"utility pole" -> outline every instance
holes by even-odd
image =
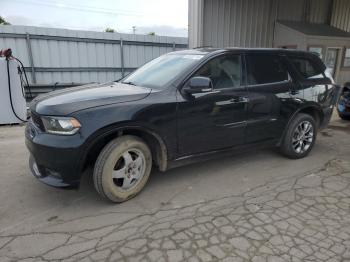
[[[136,26],[132,26],[133,34],[135,34],[136,30]]]

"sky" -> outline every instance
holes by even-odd
[[[133,26],[135,26],[136,34],[146,34],[150,32],[154,32],[158,35],[177,36],[187,37],[188,31],[188,0],[0,0],[0,15],[13,25],[25,25],[83,30],[104,31],[107,27],[112,28],[121,33],[133,33]]]

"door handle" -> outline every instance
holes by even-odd
[[[291,95],[295,95],[300,93],[300,91],[298,90],[293,90],[289,93],[291,93]]]
[[[230,102],[235,103],[245,103],[249,102],[249,98],[245,97],[233,97],[230,101]]]

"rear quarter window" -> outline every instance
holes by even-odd
[[[301,57],[297,57],[289,56],[289,58],[294,67],[299,73],[302,76],[306,79],[319,78],[324,78],[323,72],[323,68],[320,67],[317,62],[312,60],[312,59]]]

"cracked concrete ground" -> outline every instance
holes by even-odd
[[[24,146],[23,127],[0,127],[0,161],[1,165],[0,202],[0,261],[195,261],[350,261],[350,123],[334,119],[329,128],[319,134],[317,144],[308,158],[294,161],[284,158],[271,149],[249,152],[171,170],[164,174],[154,172],[149,183],[140,195],[126,203],[115,205],[100,199],[94,190],[87,171],[81,189],[70,191],[55,189],[41,184],[30,175],[27,166],[28,154]]]

